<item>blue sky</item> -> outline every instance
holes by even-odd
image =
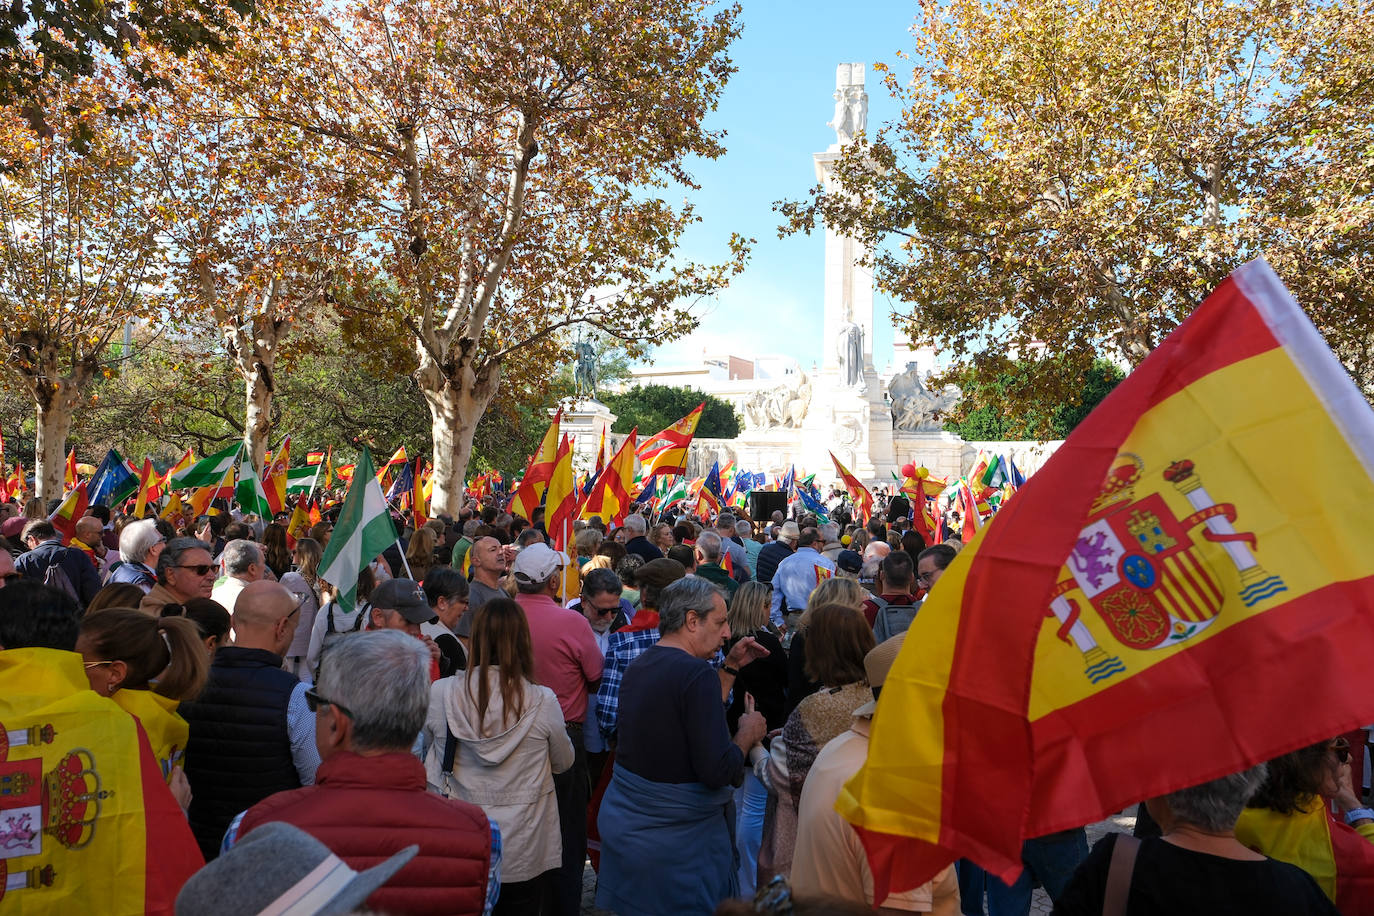
[[[833,116],[835,69],[840,62],[862,61],[868,64],[869,132],[897,116],[899,110],[871,69],[873,62],[886,61],[901,76],[908,70],[894,52],[912,48],[909,30],[918,11],[914,0],[861,0],[844,4],[774,0],[743,0],[743,34],[731,49],[737,68],[709,125],[726,131],[726,155],[713,162],[697,162],[692,169],[702,188],[691,196],[703,221],[685,236],[680,252],[684,258],[723,261],[730,232],[757,239],[749,265],[723,294],[699,307],[700,327],[692,335],[657,349],[647,361],[661,366],[699,363],[704,346],[711,355],[781,353],[796,357],[807,369],[822,354],[818,328],[822,314],[823,238],[818,234],[777,238],[778,216],[771,207],[776,200],[803,197],[815,181],[811,156],[834,141],[834,131],[825,124]],[[875,293],[874,358],[880,371],[891,357],[891,300]]]

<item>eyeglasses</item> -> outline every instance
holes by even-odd
[[[94,662],[88,662],[84,663],[83,667],[88,670],[95,667],[110,665],[114,662],[110,661],[96,661]]]
[[[312,713],[317,712],[320,706],[331,706],[338,711],[351,718],[353,718],[351,711],[346,707],[333,701],[327,699],[321,696],[316,692],[315,688],[311,687],[306,690],[304,694],[308,708]]]
[[[216,568],[213,564],[203,564],[185,565],[173,564],[173,568],[184,569],[192,571],[195,576],[205,576],[212,570]]]
[[[934,581],[936,576],[942,570],[935,570],[930,572],[920,574],[916,576],[917,583],[923,585],[927,585]]]
[[[591,605],[592,609],[596,612],[597,616],[602,617],[609,616],[615,613],[619,608],[619,602],[616,605],[608,608],[599,608]]]

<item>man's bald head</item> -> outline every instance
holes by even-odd
[[[233,613],[233,623],[236,645],[243,648],[257,648],[280,654],[288,647],[294,634],[298,604],[292,593],[279,583],[267,580],[259,580],[244,587],[237,598]]]
[[[103,526],[99,519],[92,516],[84,516],[75,522],[75,532],[77,539],[88,546],[95,546],[100,542]]]

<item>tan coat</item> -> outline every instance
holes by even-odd
[[[854,829],[834,808],[843,785],[862,768],[867,757],[871,719],[856,716],[848,730],[829,742],[815,759],[802,792],[798,815],[797,841],[792,866],[791,883],[798,896],[828,895],[881,909],[932,913],[936,916],[958,916],[960,909],[958,888],[953,866],[945,868],[932,882],[874,901],[873,879],[862,844]]]

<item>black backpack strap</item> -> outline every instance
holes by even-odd
[[[446,723],[446,735],[441,767],[442,767],[442,772],[447,773],[451,772],[456,758],[456,754],[458,746],[458,742],[450,727]]]
[[[351,629],[351,632],[358,632],[361,630],[366,614],[370,612],[371,606],[370,602],[364,602],[363,606],[357,609],[357,616]]]
[[[334,622],[334,613],[337,607],[337,602],[331,601],[326,613],[326,635],[333,635],[337,632]]]

